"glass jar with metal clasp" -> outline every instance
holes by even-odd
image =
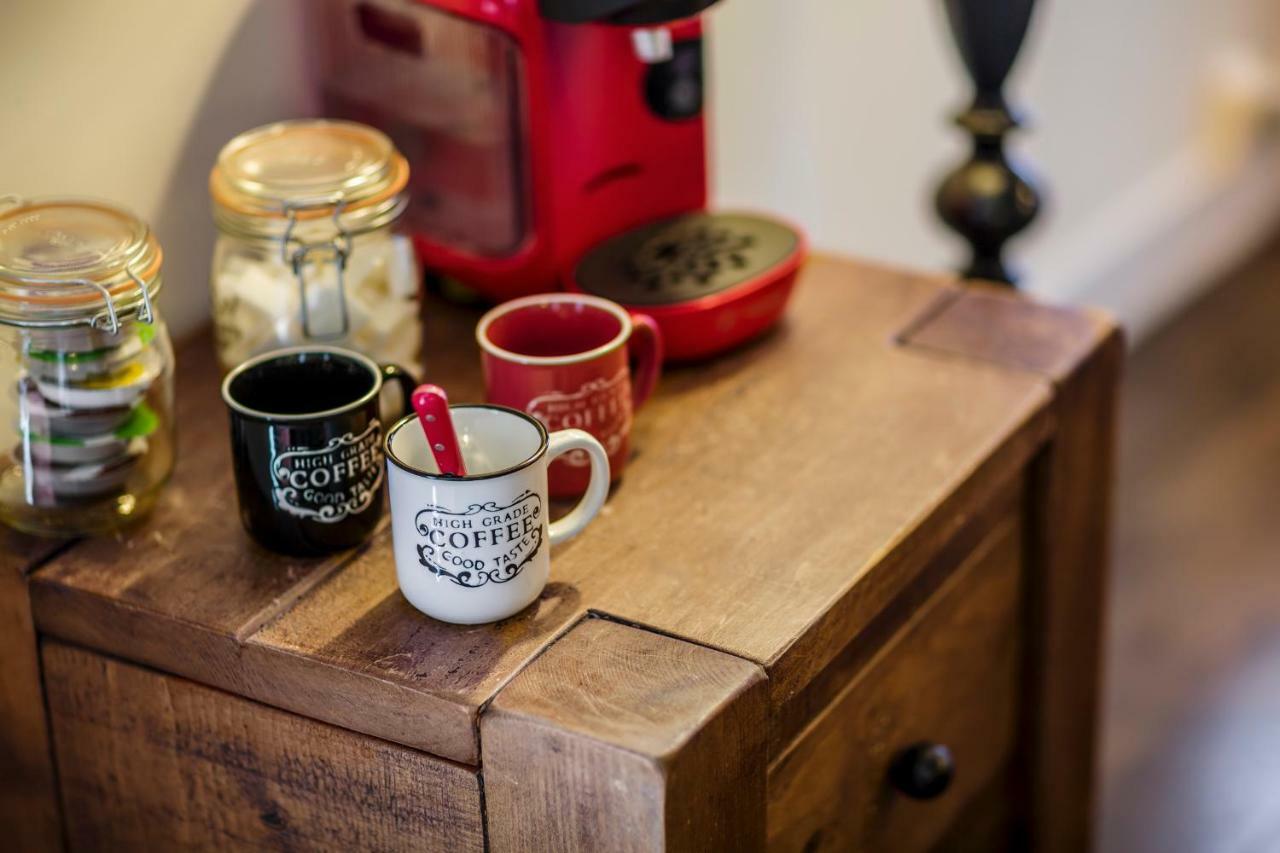
[[[245,132],[223,147],[210,178],[214,217],[220,232],[213,259],[212,286],[215,332],[220,363],[226,370],[263,351],[315,342],[346,346],[381,362],[415,364],[421,349],[420,276],[410,240],[395,230],[407,205],[408,163],[383,133],[358,123],[322,120],[297,120],[277,123]]]
[[[11,197],[0,201],[0,520],[23,531],[56,537],[109,532],[143,515],[153,505],[174,464],[173,351],[154,302],[161,285],[162,251],[148,225],[112,204],[78,199],[24,200]]]

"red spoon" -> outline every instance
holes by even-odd
[[[416,412],[439,470],[442,474],[454,476],[466,476],[465,466],[450,412],[446,393],[441,387],[431,384],[422,384],[415,389],[411,396],[411,402]]]

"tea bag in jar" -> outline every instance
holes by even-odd
[[[92,200],[57,199],[21,202],[0,214],[0,423],[0,518],[26,532],[62,536],[111,531],[145,513],[154,503],[173,466],[172,349],[153,301],[161,286],[161,249],[146,224],[119,208]]]

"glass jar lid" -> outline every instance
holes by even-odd
[[[237,136],[222,149],[210,177],[210,190],[215,204],[227,212],[249,217],[311,219],[388,207],[396,215],[403,209],[403,199],[398,198],[408,182],[408,163],[384,134],[368,126],[353,122],[308,119],[284,121],[250,130]]]
[[[0,323],[34,328],[88,324],[114,332],[122,319],[133,314],[146,321],[152,320],[151,301],[160,288],[161,248],[147,224],[129,212],[108,203],[82,199],[17,200],[12,206],[0,208]]]

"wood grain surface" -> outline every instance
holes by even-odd
[[[384,696],[391,711],[411,707],[433,721],[408,735],[401,724],[364,714],[355,727],[463,761],[475,760],[474,720],[479,708],[524,662],[590,609],[727,651],[769,667],[775,706],[782,707],[825,667],[961,526],[1009,483],[1044,439],[1046,421],[1038,417],[1049,397],[1044,382],[995,367],[939,358],[896,345],[893,333],[951,292],[941,280],[820,260],[810,264],[787,325],[765,340],[715,362],[669,372],[654,400],[637,418],[634,459],[603,514],[584,535],[554,553],[551,588],[535,610],[496,626],[462,630],[427,620],[405,605],[395,587],[389,540],[379,536],[366,553],[245,643],[244,659],[269,674],[250,695],[291,708],[290,695],[326,719],[348,725],[366,695]],[[427,377],[448,387],[476,388],[476,362],[460,363],[458,351],[474,352],[467,310],[444,306],[428,313],[437,323],[434,349],[449,353],[447,360],[429,356]],[[735,601],[733,614],[723,613],[720,602]]]
[[[424,749],[455,760],[476,764],[479,760],[476,726],[479,707],[493,696],[506,680],[582,614],[583,604],[578,590],[561,582],[550,583],[534,606],[496,625],[455,626],[420,615],[399,593],[393,564],[385,542],[380,541],[276,621],[248,639],[243,651],[244,666],[254,674],[253,694],[265,701],[306,714],[319,707],[328,721]]]
[[[1032,453],[1043,435],[1035,418],[1049,399],[1044,382],[992,366],[928,356],[895,344],[893,334],[950,292],[943,281],[875,267],[815,261],[804,272],[788,324],[746,353],[666,376],[659,395],[637,419],[638,459],[631,465],[605,516],[560,556],[552,572],[581,589],[590,607],[768,665],[775,705],[823,668],[902,581],[923,566],[931,546],[958,528],[958,510],[973,510]],[[720,603],[734,602],[731,615]]]
[[[581,622],[510,682],[482,717],[483,760],[490,845],[494,851],[635,851],[760,850],[764,841],[766,691],[763,671],[751,663],[689,643],[600,619]]]
[[[239,693],[252,675],[244,670],[240,657],[241,641],[339,566],[348,556],[317,560],[279,556],[260,547],[243,531],[237,510],[230,459],[228,422],[218,390],[220,379],[209,337],[201,334],[178,349],[179,378],[177,383],[178,457],[175,472],[151,516],[136,527],[116,535],[82,540],[38,571],[31,580],[33,605],[41,631]]]
[[[1031,468],[1029,558],[1025,615],[1028,650],[1023,709],[1024,742],[1019,750],[1019,785],[1022,844],[1040,850],[1067,852],[1088,849],[1092,843],[1103,618],[1119,372],[1125,355],[1121,331],[1101,313],[1069,311],[1020,300],[996,287],[975,286],[951,298],[907,336],[908,344],[943,354],[998,363],[1045,377],[1055,388],[1052,438]]]
[[[60,822],[37,649],[37,643],[28,588],[29,573],[65,545],[61,541],[29,537],[0,526],[0,720],[0,827],[4,827],[6,845],[19,852],[56,849],[60,842]]]
[[[474,720],[481,707],[539,651],[590,610],[753,660],[768,668],[773,709],[784,709],[967,523],[1011,483],[1048,435],[1050,386],[1041,376],[901,343],[900,332],[955,298],[956,290],[944,279],[844,261],[815,258],[804,271],[785,324],[761,341],[706,364],[671,370],[635,423],[633,459],[603,513],[584,534],[553,553],[552,585],[535,609],[499,625],[465,630],[433,622],[405,605],[394,586],[388,537],[379,534],[361,554],[308,562],[269,555],[249,542],[234,515],[225,430],[214,370],[197,342],[183,349],[181,453],[177,473],[152,521],[119,539],[85,542],[34,576],[34,608],[42,631],[277,705],[469,763],[477,754]],[[425,376],[463,400],[480,391],[472,331],[476,310],[430,305]]]
[[[51,641],[43,646],[59,771],[66,808],[68,841],[73,850],[206,850],[251,849],[347,851],[418,850],[480,851],[484,846],[477,772],[381,741],[301,718],[188,682]]]
[[[1026,777],[1032,798],[1030,807],[1031,841],[1037,850],[1069,852],[1091,847],[1094,822],[1104,614],[1118,382],[1125,347],[1119,333],[1113,333],[1100,346],[1093,359],[1061,380],[1054,406],[1058,427],[1053,440],[1032,471],[1036,498],[1032,503],[1035,571],[1031,574],[1028,622],[1034,626],[1026,708],[1031,732]]]
[[[770,760],[775,760],[835,699],[868,664],[938,591],[962,564],[969,560],[974,552],[989,540],[997,525],[1011,516],[1023,512],[1027,499],[1026,476],[1011,483],[984,507],[968,516],[964,529],[938,547],[924,568],[860,631],[850,637],[847,645],[827,667],[786,704],[772,709],[770,724]]]
[[[273,800],[300,814],[339,791],[296,786],[284,770],[341,756],[344,788],[368,792],[378,762],[426,782],[412,796],[441,806],[428,818],[404,816],[404,802],[372,803],[372,835],[333,837],[396,849],[403,831],[439,834],[464,849],[477,843],[482,758],[492,849],[759,848],[765,841],[765,766],[769,755],[797,755],[788,745],[816,714],[830,721],[848,683],[903,624],[927,630],[914,614],[1011,507],[1029,505],[1023,629],[1028,647],[1015,763],[1027,836],[1049,850],[1087,841],[1097,641],[1111,393],[1120,344],[1104,319],[1025,304],[1017,297],[881,267],[820,258],[808,264],[784,325],[760,341],[706,364],[672,369],[635,423],[632,460],[602,513],[583,535],[553,552],[552,582],[535,606],[503,623],[465,628],[438,623],[410,608],[397,591],[386,524],[363,548],[317,561],[280,557],[254,546],[236,518],[224,414],[208,339],[197,339],[180,350],[180,456],[175,476],[152,519],[120,536],[81,541],[30,574],[31,614],[43,634],[298,713],[293,714],[48,641],[49,693],[60,765],[77,773],[78,832],[97,832],[109,809],[120,809],[123,838],[194,843],[201,821],[246,842],[286,847],[294,841],[247,798],[243,772],[281,787]],[[425,379],[444,385],[459,402],[482,394],[472,329],[478,309],[429,304]],[[103,790],[111,773],[125,781],[120,796],[163,813],[168,829],[151,829]],[[206,758],[214,742],[262,744],[249,770]],[[204,779],[208,808],[190,791],[154,791],[138,779]],[[876,689],[905,697],[912,675],[885,675]],[[890,816],[910,838],[932,837],[933,824]],[[912,669],[929,671],[929,655],[913,655]],[[303,757],[279,752],[296,740]]]
[[[1003,768],[1014,745],[1018,717],[1021,620],[1022,518],[1018,513],[1007,517],[913,617],[771,768],[769,779],[769,846],[771,851],[892,851],[902,853],[931,850],[969,802]],[[957,766],[954,782],[939,798],[927,801],[912,800],[894,790],[888,780],[888,767],[899,751],[924,740],[949,746]]]
[[[1010,368],[1043,376],[1057,382],[1071,374],[1089,354],[1115,331],[1115,323],[1103,313],[1092,309],[1056,307],[1017,296],[1002,286],[971,282],[965,289],[954,291],[913,328],[903,334],[904,342],[913,347],[933,349],[941,353],[985,360]]]

